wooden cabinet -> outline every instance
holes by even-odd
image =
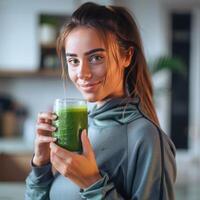
[[[40,35],[39,33],[40,39],[40,69],[58,69],[60,65],[60,61],[57,55],[56,48],[56,39],[58,38],[59,34],[62,29],[63,25],[66,24],[70,17],[68,15],[64,15],[46,14],[45,15],[44,13],[39,15],[39,25]]]
[[[32,154],[30,153],[19,153],[21,154],[16,153],[8,154],[4,153],[0,153],[0,181],[4,181],[8,182],[13,181],[24,181],[29,173],[31,168],[30,165],[30,161],[32,157]]]

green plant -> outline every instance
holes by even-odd
[[[172,72],[174,72],[179,73],[184,75],[186,72],[186,66],[182,59],[181,59],[177,57],[163,56],[161,56],[159,57],[153,61],[149,62],[149,65],[151,73],[154,74],[162,70],[166,69]]]
[[[182,59],[181,58],[166,56],[161,56],[157,58],[148,63],[149,68],[151,73],[155,79],[156,81],[159,76],[161,76],[157,73],[165,70],[167,70],[171,72],[181,74],[179,75],[185,76],[187,72],[186,69],[186,65]],[[158,104],[157,100],[156,100],[158,96],[165,94],[170,94],[171,91],[168,84],[165,81],[164,84],[158,84],[154,85],[154,97],[156,104]]]
[[[57,21],[56,17],[49,15],[41,15],[40,18],[40,23],[41,25],[46,24],[51,25],[56,27],[57,25],[58,27],[58,19]]]

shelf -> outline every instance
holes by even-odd
[[[58,69],[54,70],[50,69],[52,70],[40,70],[34,71],[18,70],[0,70],[0,78],[60,78],[61,76],[61,68],[59,71]]]
[[[56,44],[52,43],[53,44],[41,44],[41,48],[44,49],[56,49]]]

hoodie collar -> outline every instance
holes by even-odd
[[[119,124],[123,125],[135,120],[141,117],[141,115],[138,109],[139,102],[139,98],[137,97],[133,98],[127,97],[117,97],[119,98],[115,98],[111,99],[101,106],[100,107],[94,106],[94,107],[89,114],[89,123],[90,125],[105,126],[119,125]]]

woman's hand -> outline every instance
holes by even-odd
[[[86,188],[88,187],[100,179],[101,179],[98,168],[96,163],[95,156],[93,150],[86,133],[85,129],[82,133],[81,137],[83,149],[83,154],[81,155],[74,152],[67,151],[67,150],[60,147],[54,143],[53,142],[50,144],[51,152],[51,162],[54,167],[55,168],[64,176],[69,178],[81,188]]]
[[[42,112],[38,114],[36,131],[35,146],[35,153],[33,159],[33,164],[37,166],[41,166],[47,164],[49,161],[50,163],[50,147],[49,149],[50,142],[55,142],[56,140],[57,139],[52,137],[52,132],[56,130],[56,126],[55,128],[52,124],[52,122],[58,117],[54,114],[49,112],[48,113]]]

